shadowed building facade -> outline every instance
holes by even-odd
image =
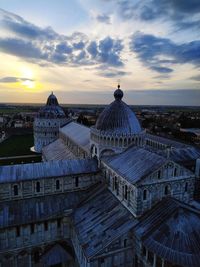
[[[51,142],[42,148],[43,162],[38,163],[8,166],[0,166],[0,266],[52,266],[111,267],[168,267],[189,266],[198,267],[200,262],[200,205],[199,201],[200,152],[197,148],[171,140],[148,134],[141,127],[137,118],[130,108],[123,101],[123,91],[118,87],[114,94],[114,100],[100,115],[94,127],[89,128],[72,121],[65,121],[65,125],[59,128],[58,135],[55,141]]]

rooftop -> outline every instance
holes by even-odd
[[[66,176],[75,174],[88,173],[98,172],[97,164],[96,160],[92,159],[74,159],[72,160],[64,160],[44,162],[36,163],[24,164],[4,166],[0,166],[0,183],[15,182],[25,180],[40,179],[45,178]]]
[[[199,267],[200,249],[200,212],[196,210],[185,204],[180,203],[180,202],[170,198],[167,198],[157,204],[153,209],[149,211],[140,218],[140,222],[135,228],[135,232],[137,236],[143,240],[144,244],[150,251],[155,253],[162,258],[165,258],[167,261],[175,263],[182,266],[188,266]]]
[[[126,208],[113,196],[111,192],[104,188],[102,188],[92,197],[84,202],[78,207],[76,209],[74,215],[74,222],[76,231],[78,235],[79,241],[83,249],[86,256],[90,258],[95,255],[99,252],[104,249],[115,239],[119,237],[124,234],[132,228],[137,222],[132,216]]]
[[[65,144],[63,140],[60,138],[46,146],[42,149],[42,153],[46,161],[58,160],[69,159],[73,159],[77,158],[68,148]]]
[[[95,127],[98,130],[104,132],[122,135],[123,134],[127,135],[132,134],[137,134],[141,132],[141,127],[139,122],[134,113],[129,107],[127,104],[122,101],[123,96],[123,92],[118,85],[118,89],[114,92],[115,101],[114,101],[108,106],[102,112],[97,120]]]
[[[144,149],[145,148],[131,147],[124,152],[113,156],[105,157],[101,160],[104,162],[115,171],[126,179],[132,184],[137,183],[140,179],[144,178],[160,167],[167,162],[169,160],[165,158],[154,153]]]
[[[60,107],[58,101],[56,97],[52,92],[50,96],[48,97],[46,105],[39,110],[37,117],[42,118],[65,118],[66,116],[63,109]]]
[[[71,122],[69,123],[60,129],[60,132],[68,137],[83,149],[84,151],[89,152],[90,150],[90,128],[87,127],[81,124],[75,122]]]

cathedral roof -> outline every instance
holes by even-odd
[[[38,113],[38,117],[43,118],[65,118],[66,116],[63,110],[60,106],[56,97],[52,92],[50,96],[48,97],[46,105],[40,109]]]
[[[78,207],[76,209],[74,215],[74,222],[79,241],[84,251],[85,255],[89,258],[95,256],[99,252],[105,249],[112,241],[126,233],[137,223],[137,220],[133,218],[131,214],[116,198],[108,189],[102,188],[93,195],[93,197],[89,198]]]
[[[91,187],[90,190],[68,192],[64,194],[55,194],[43,196],[32,198],[27,198],[20,200],[15,200],[0,202],[0,229],[6,227],[19,225],[26,224],[34,222],[35,223],[39,221],[43,222],[48,219],[53,218],[63,217],[64,212],[68,210],[70,214],[70,210],[76,207],[79,203],[82,198],[90,196],[91,192]],[[2,243],[0,243],[0,251],[1,249]]]
[[[68,137],[83,149],[84,151],[89,152],[90,150],[90,128],[87,127],[81,124],[75,122],[71,122],[69,123],[60,129],[60,132]]]
[[[67,146],[64,141],[60,138],[58,138],[58,139],[46,146],[42,148],[42,154],[45,160],[47,161],[58,160],[71,159],[75,159],[78,157],[72,153],[72,152]]]
[[[155,153],[149,151],[142,148],[136,147],[132,147],[123,152],[123,153],[111,156],[105,157],[101,160],[104,162],[115,171],[126,179],[131,183],[135,183],[139,181],[140,179],[144,178],[156,170],[164,164],[168,162],[169,160]]]
[[[143,240],[144,246],[159,257],[171,262],[175,263],[181,266],[188,266],[199,267],[200,249],[200,212],[194,209],[187,205],[175,200],[170,198],[167,198],[155,205],[154,208],[147,212],[139,219],[140,223],[136,226],[135,231],[136,235]]]
[[[60,177],[69,175],[85,173],[85,174],[89,173],[93,173],[98,171],[97,164],[96,160],[92,159],[75,159],[71,160],[63,160],[44,162],[24,164],[12,165],[4,166],[0,166],[0,183],[15,182],[24,180],[39,179],[43,178]]]
[[[101,131],[110,133],[123,135],[130,134],[137,134],[141,132],[141,127],[139,122],[134,113],[126,103],[122,101],[123,96],[123,92],[118,85],[118,89],[114,92],[114,96],[115,100],[108,106],[102,112],[97,120],[95,127],[96,129]]]

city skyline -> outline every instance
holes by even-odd
[[[110,92],[114,91],[119,78],[125,93],[125,99],[128,104],[193,105],[199,105],[200,91],[200,37],[199,29],[200,21],[200,3],[195,0],[189,1],[142,1],[116,0],[118,1],[90,0],[62,1],[58,2],[45,0],[41,1],[24,1],[14,0],[8,1],[2,0],[0,7],[0,54],[1,58],[0,71],[0,102],[22,102],[39,103],[44,102],[48,94],[53,90],[61,103],[108,104],[112,98]]]

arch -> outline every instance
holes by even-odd
[[[164,190],[164,195],[170,195],[170,186],[169,185],[165,185]]]
[[[146,200],[147,198],[147,189],[144,189],[143,192],[143,200]]]
[[[111,141],[109,142],[111,142],[111,146],[114,146],[114,137],[111,137]]]
[[[41,189],[40,184],[40,182],[38,180],[36,183],[36,192],[39,193]]]
[[[123,141],[121,137],[119,139],[119,146],[122,147]]]
[[[60,188],[60,180],[58,179],[56,179],[56,190],[59,190]]]
[[[124,145],[126,148],[127,144],[127,138],[124,138]]]
[[[185,192],[189,191],[188,190],[188,182],[186,182],[185,185]]]
[[[90,152],[92,156],[93,157],[97,155],[97,148],[94,143],[93,145],[92,143],[90,150]]]
[[[18,185],[14,185],[13,188],[13,192],[14,196],[18,196],[19,194],[19,186]]]
[[[178,176],[177,175],[177,168],[175,166],[174,171],[174,177]]]
[[[128,186],[126,184],[124,187],[124,196],[125,200],[128,200]]]

